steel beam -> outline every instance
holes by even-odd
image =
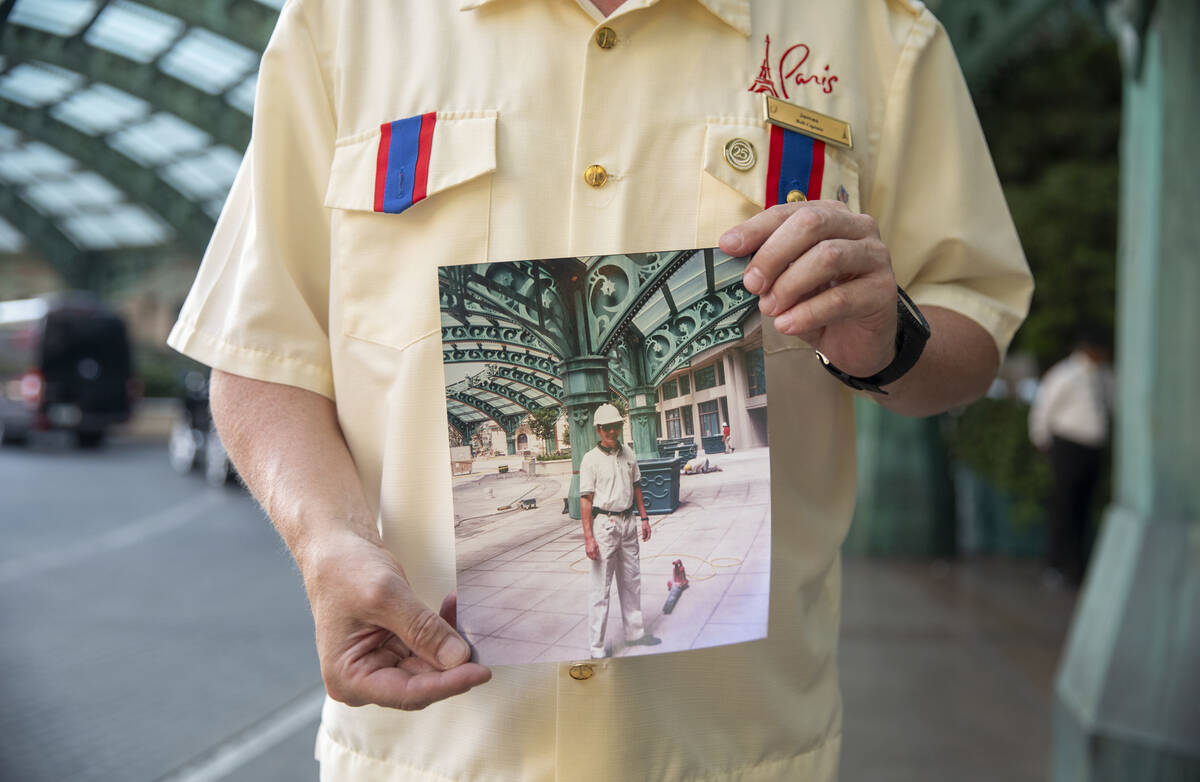
[[[144,100],[156,108],[173,114],[212,135],[214,139],[240,152],[246,148],[251,134],[251,118],[218,96],[207,93],[183,81],[168,75],[151,64],[143,64],[88,45],[81,38],[67,38],[24,26],[8,24],[0,35],[0,48],[8,59],[8,65],[21,62],[41,61],[85,76],[91,80],[109,85]]]
[[[185,198],[159,177],[156,171],[136,164],[110,147],[100,139],[83,133],[64,123],[50,117],[45,111],[30,109],[11,102],[0,102],[0,124],[7,125],[43,142],[82,162],[123,191],[129,199],[155,212],[176,231],[180,245],[198,254],[202,253],[216,224],[197,204]]]

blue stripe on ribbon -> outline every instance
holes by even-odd
[[[419,140],[421,125],[421,115],[391,122],[391,135],[384,191],[383,211],[387,213],[399,213],[411,206],[416,165],[419,151]]]
[[[793,190],[798,190],[807,197],[811,173],[814,139],[799,133],[784,129],[783,148],[781,156],[780,173],[777,197],[777,203],[782,204],[786,203],[788,193]]]

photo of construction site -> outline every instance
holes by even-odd
[[[758,301],[740,283],[747,259],[729,257],[715,248],[441,267],[439,280],[448,431],[450,443],[457,568],[458,623],[480,662],[489,665],[581,660],[670,652],[762,639],[767,635],[771,521],[765,375]]]

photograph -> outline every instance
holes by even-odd
[[[741,284],[747,261],[710,248],[448,266],[438,268],[455,533],[459,629],[473,647],[475,659],[488,665],[571,661],[671,652],[763,639],[767,635],[771,521],[766,386],[758,299]]]

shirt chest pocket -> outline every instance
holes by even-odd
[[[496,111],[438,112],[398,120],[336,142],[325,205],[331,209],[333,269],[331,282],[344,334],[400,349],[440,328],[437,270],[440,265],[483,262],[487,254],[492,175],[496,168]]]
[[[723,232],[750,218],[767,207],[788,201],[839,200],[852,211],[860,211],[859,167],[851,152],[827,143],[765,123],[761,119],[709,118],[706,125],[698,213],[697,246],[714,246]],[[780,334],[768,325],[763,331],[767,350],[810,347],[799,338]]]

